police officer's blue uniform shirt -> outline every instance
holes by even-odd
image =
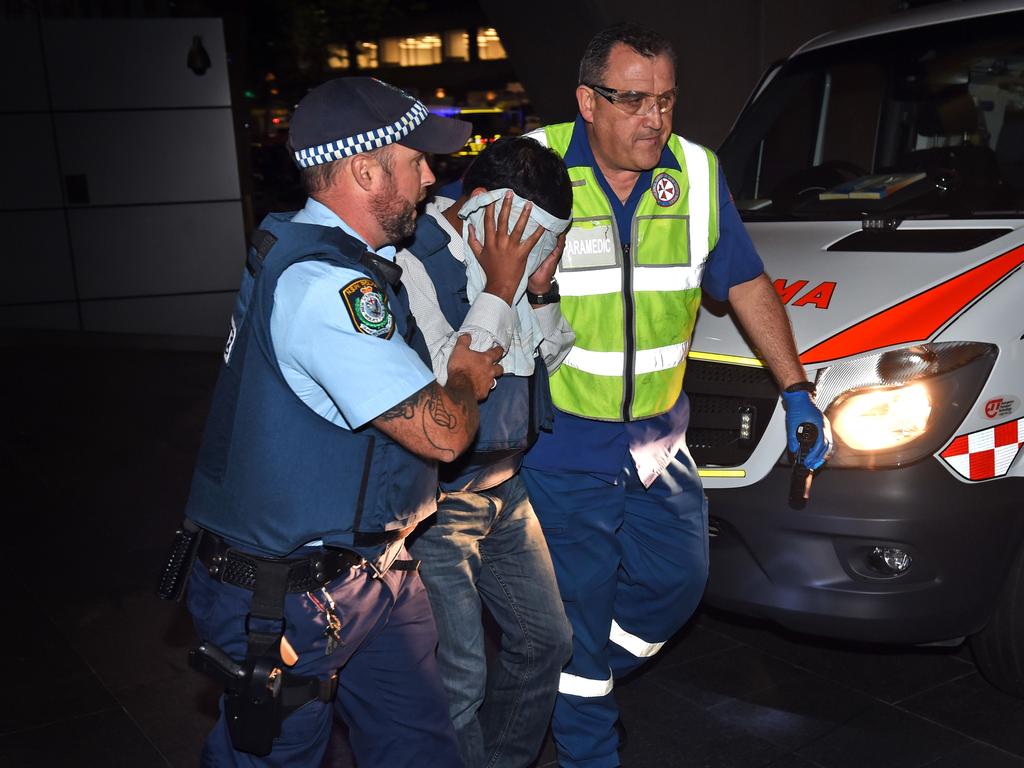
[[[618,477],[631,448],[656,443],[671,444],[676,437],[681,441],[689,421],[689,400],[682,392],[675,405],[666,414],[629,423],[597,421],[557,411],[553,432],[540,432],[540,437],[525,459],[524,466],[547,471],[569,470],[590,473],[612,482]],[[719,164],[719,240],[705,263],[701,286],[703,291],[718,301],[727,300],[730,287],[754,279],[764,271],[763,264],[752,243],[733,203],[722,168]],[[625,204],[613,192],[595,160],[581,117],[577,117],[572,139],[564,158],[566,165],[591,167],[613,210],[620,235],[629,235],[633,216],[642,196],[651,186],[653,171],[642,172]],[[679,168],[679,164],[666,146],[658,163],[659,167]]]
[[[276,287],[271,322],[271,335],[280,369],[289,385],[309,408],[336,425],[351,429],[362,426],[433,381],[433,374],[399,335],[386,339],[358,329],[341,295],[341,290],[349,284],[367,278],[363,273],[318,261],[307,261],[293,265],[283,272]],[[364,242],[363,238],[327,207],[309,197],[304,208],[293,217],[292,222],[339,227],[348,234]],[[375,253],[379,256],[394,261],[395,247],[385,246]]]

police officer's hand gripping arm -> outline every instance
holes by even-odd
[[[497,363],[505,353],[499,346],[485,352],[469,350],[469,336],[463,336],[458,341],[449,361],[447,383],[443,386],[434,381],[374,419],[372,424],[407,449],[423,457],[450,462],[467,448],[476,432],[478,424],[478,410],[477,401],[485,398],[496,378],[502,375],[504,369]]]
[[[813,386],[806,384],[806,374],[800,362],[788,317],[769,278],[763,273],[756,278],[734,286],[729,291],[729,302],[742,326],[773,373],[781,388],[786,415],[787,447],[793,454],[798,451],[797,428],[804,421],[816,426],[818,435],[807,455],[806,466],[815,470],[824,463],[832,449],[832,437],[828,420],[817,407],[813,398]]]

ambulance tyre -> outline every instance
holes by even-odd
[[[1024,699],[1024,548],[1022,548],[1012,565],[995,611],[986,627],[970,638],[971,647],[978,669],[988,682],[1005,692]]]

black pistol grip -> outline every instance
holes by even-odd
[[[212,678],[227,689],[236,689],[241,686],[246,677],[245,669],[219,648],[211,643],[205,642],[196,648],[189,651],[189,664],[198,671]]]
[[[810,489],[813,478],[813,471],[806,466],[806,457],[818,436],[817,426],[808,422],[803,422],[797,426],[796,435],[799,447],[794,463],[790,486],[789,500],[790,506],[794,509],[804,509],[809,498]]]

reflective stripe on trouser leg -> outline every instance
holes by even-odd
[[[560,694],[572,695],[585,698],[597,698],[610,694],[614,686],[613,679],[609,669],[609,677],[604,680],[586,678],[563,672],[560,676],[558,690]]]
[[[635,468],[629,467],[625,481],[625,510],[623,524],[617,535],[622,554],[620,577],[617,584],[608,658],[614,677],[620,677],[640,666],[687,622],[701,599],[707,579],[708,563],[706,505],[701,484],[691,458],[680,450],[650,488],[644,488],[637,478]],[[617,635],[616,626],[623,632]]]
[[[613,619],[609,639],[614,643],[638,658],[648,658],[656,654],[664,646],[665,641],[653,643],[647,641],[622,629],[618,622]]]
[[[617,586],[620,555],[616,532],[622,522],[624,492],[622,482],[612,485],[585,474],[539,471],[526,468],[521,473],[547,541],[567,616],[573,628],[573,654],[561,677],[552,722],[552,729],[561,767],[566,768],[604,768],[619,765],[618,742],[614,727],[618,714],[612,691],[608,639]]]

